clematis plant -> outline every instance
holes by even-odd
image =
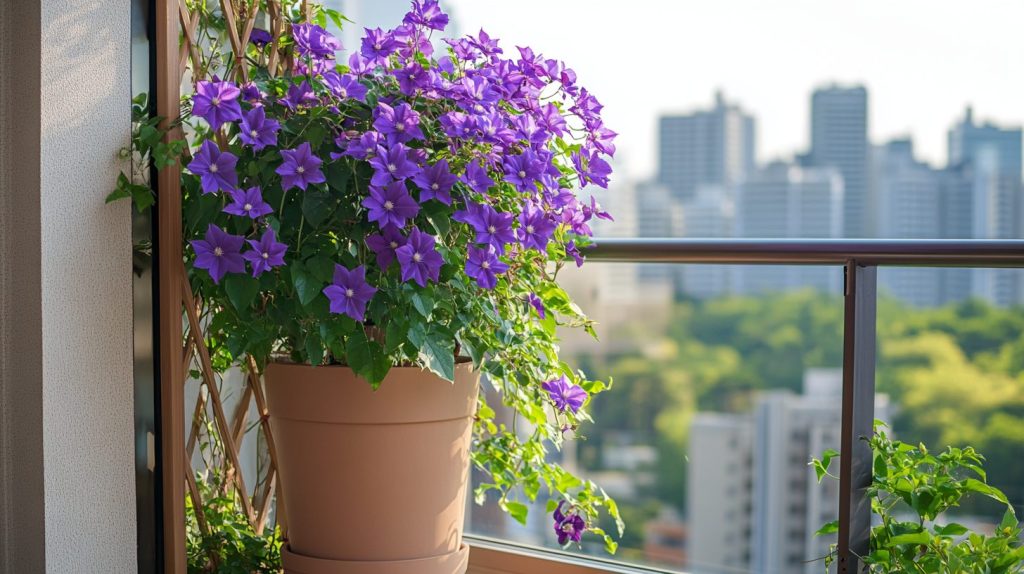
[[[222,368],[250,354],[261,367],[273,359],[317,365],[346,364],[376,387],[396,365],[417,365],[452,381],[457,359],[471,360],[496,392],[482,393],[476,421],[473,462],[489,478],[475,491],[478,503],[491,496],[516,519],[525,522],[527,505],[545,491],[560,543],[579,543],[585,532],[598,535],[612,552],[616,542],[596,525],[603,508],[622,530],[615,503],[600,488],[546,459],[588,417],[587,404],[608,385],[588,378],[559,359],[556,331],[559,326],[584,328],[593,335],[593,325],[556,282],[563,265],[582,264],[593,217],[609,218],[586,193],[587,185],[607,186],[616,133],[603,125],[600,102],[580,84],[572,68],[522,46],[508,51],[485,32],[439,42],[448,20],[435,0],[415,0],[404,20],[391,30],[367,29],[360,45],[345,47],[325,29],[328,18],[342,26],[341,15],[315,5],[305,14],[301,2],[284,2],[288,24],[277,41],[258,27],[237,59],[221,46],[223,18],[200,10],[200,37],[209,38],[192,94],[183,101],[183,121],[190,151],[182,178],[187,268],[192,287],[212,312],[206,333]],[[487,401],[497,398],[521,423],[505,425]]]

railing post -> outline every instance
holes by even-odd
[[[860,573],[863,566],[858,558],[868,553],[871,522],[870,500],[865,496],[872,479],[872,453],[870,447],[860,438],[869,436],[873,433],[875,381],[876,321],[876,286],[877,268],[873,266],[861,266],[851,259],[845,264],[843,384],[842,401],[838,558],[837,564],[839,574]]]

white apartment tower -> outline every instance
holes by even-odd
[[[759,574],[821,573],[824,564],[813,561],[824,556],[835,537],[814,537],[814,532],[838,515],[838,484],[827,478],[820,486],[807,462],[829,448],[839,449],[842,375],[840,369],[808,369],[804,376],[802,396],[786,391],[769,391],[760,396],[751,415],[699,413],[690,427],[687,504],[691,539],[689,547],[689,571],[698,574],[724,574],[744,571]],[[887,395],[876,396],[875,418],[885,421],[891,419]]]

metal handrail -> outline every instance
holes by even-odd
[[[868,552],[871,524],[871,508],[866,493],[872,481],[872,451],[861,438],[871,434],[874,417],[877,279],[877,266],[981,267],[1024,267],[1024,240],[923,240],[901,239],[871,240],[795,239],[598,239],[585,251],[588,259],[611,262],[691,264],[835,265],[844,267],[843,383],[841,407],[841,444],[840,448],[837,568],[838,574],[854,574],[862,571],[860,557]]]
[[[642,238],[634,239],[596,238],[593,246],[583,251],[587,258],[595,260],[641,263],[734,264],[814,265],[842,265],[851,260],[857,261],[859,265],[881,266],[992,267],[1024,267],[1024,240],[928,240],[906,239],[708,239]]]

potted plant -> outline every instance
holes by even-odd
[[[192,94],[182,100],[188,153],[182,178],[186,265],[192,288],[211,311],[206,333],[216,361],[224,368],[249,355],[264,373],[290,535],[282,553],[286,571],[314,572],[464,572],[467,563],[462,528],[470,459],[488,478],[475,495],[482,502],[490,491],[504,510],[525,523],[528,502],[547,494],[555,532],[561,544],[579,543],[585,531],[598,536],[612,552],[616,542],[594,524],[603,508],[622,526],[614,503],[600,488],[545,459],[587,415],[590,398],[607,387],[558,360],[557,327],[594,327],[558,284],[557,274],[567,260],[581,266],[593,217],[611,218],[581,189],[607,185],[615,133],[603,125],[600,105],[565,64],[522,47],[508,53],[486,33],[437,42],[449,19],[434,0],[417,0],[394,30],[367,29],[360,45],[344,48],[325,28],[329,19],[341,27],[344,17],[325,8],[285,1],[271,33],[253,28],[242,55],[224,50],[231,20],[200,6]],[[519,424],[501,425],[477,385],[482,373]]]

